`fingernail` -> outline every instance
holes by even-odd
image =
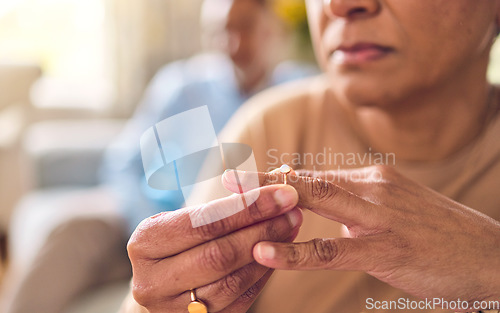
[[[256,249],[257,254],[260,259],[273,259],[275,255],[275,251],[274,247],[267,245],[263,244],[259,244]]]
[[[302,213],[298,209],[294,209],[286,214],[292,227],[296,227],[300,222]]]
[[[235,170],[230,169],[226,169],[223,174],[223,180],[228,183],[232,185],[233,185],[237,184],[236,180],[236,176]]]
[[[252,172],[237,170],[226,170],[223,175],[223,182],[229,185],[233,186],[237,186],[241,187],[244,192],[260,187],[259,182],[259,177],[257,172]]]
[[[277,203],[283,208],[287,208],[296,205],[298,201],[298,194],[296,190],[291,186],[287,185],[283,185],[281,188],[274,192],[274,198]]]

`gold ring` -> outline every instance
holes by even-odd
[[[289,166],[285,164],[283,164],[279,169],[280,172],[284,175],[283,178],[284,184],[287,184],[287,176],[292,170],[293,169]]]
[[[195,289],[191,289],[190,292],[191,301],[188,306],[188,312],[191,313],[208,313],[208,310],[206,305],[200,300],[199,300],[196,298]]]

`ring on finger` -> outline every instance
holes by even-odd
[[[188,306],[188,312],[191,313],[208,313],[207,305],[196,297],[195,289],[191,289],[190,292],[191,301]]]
[[[286,164],[284,164],[279,168],[279,172],[283,174],[283,180],[284,184],[287,184],[287,176],[292,170],[292,168]]]

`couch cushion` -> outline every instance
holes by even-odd
[[[124,124],[124,120],[56,120],[36,123],[27,130],[23,143],[24,149],[27,153],[29,159],[32,163],[34,187],[43,188],[70,185],[88,186],[96,184],[98,180],[97,173],[100,166],[102,155],[105,149],[121,130]]]

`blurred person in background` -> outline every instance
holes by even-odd
[[[208,106],[215,131],[218,133],[238,108],[252,96],[269,87],[318,73],[316,67],[291,61],[282,61],[287,45],[287,34],[282,21],[278,19],[271,8],[272,0],[205,0],[202,9],[203,45],[210,50],[221,50],[225,53],[204,53],[191,58],[170,64],[160,69],[150,84],[144,98],[134,117],[120,137],[110,148],[105,160],[102,177],[115,191],[121,201],[119,206],[125,209],[132,231],[142,219],[157,212],[164,211],[168,208],[179,208],[184,201],[181,190],[168,191],[151,189],[147,184],[144,174],[138,143],[143,132],[154,124],[170,116],[204,105]]]
[[[52,226],[43,226],[38,229],[25,229],[26,221],[45,213],[26,210],[14,212],[11,243],[14,249],[32,249],[33,260],[12,260],[3,288],[3,312],[16,313],[52,313],[61,312],[79,295],[93,287],[110,281],[130,277],[130,268],[125,249],[125,244],[131,232],[141,220],[158,212],[179,209],[184,201],[181,191],[156,191],[147,186],[140,156],[139,139],[143,132],[157,122],[177,113],[204,105],[208,106],[216,132],[220,131],[230,117],[248,98],[266,88],[280,83],[310,75],[316,72],[313,65],[301,65],[288,61],[283,62],[284,47],[288,47],[287,40],[287,30],[272,9],[271,3],[265,0],[205,0],[202,10],[203,43],[209,52],[167,65],[159,70],[146,90],[143,100],[133,117],[117,140],[111,146],[105,157],[102,170],[102,187],[64,199],[59,203],[51,203],[50,214],[60,215]],[[15,233],[30,233],[22,242],[16,241]],[[35,238],[42,243],[35,247],[29,245],[26,238]]]

